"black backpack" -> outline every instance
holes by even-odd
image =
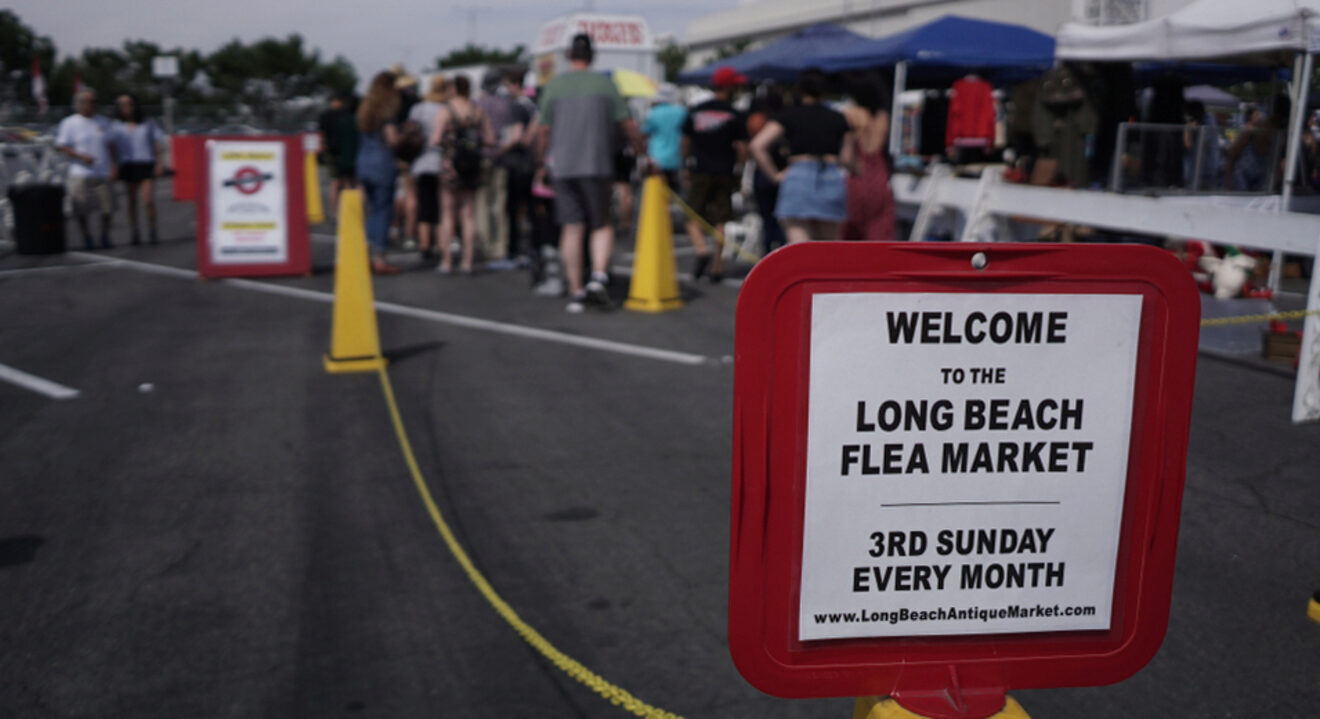
[[[424,130],[419,122],[412,120],[407,120],[399,127],[399,138],[394,150],[395,158],[410,164],[422,154],[426,146],[426,138]]]
[[[463,123],[458,122],[456,115],[451,146],[451,163],[455,171],[460,186],[466,189],[478,189],[482,184],[483,148],[481,125],[478,117],[473,117]]]

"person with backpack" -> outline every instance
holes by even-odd
[[[437,115],[432,134],[432,143],[442,146],[444,158],[441,181],[441,218],[439,239],[442,247],[453,237],[456,212],[461,225],[462,251],[460,270],[463,275],[472,275],[475,240],[475,194],[482,184],[485,149],[496,144],[488,116],[470,99],[471,83],[465,76],[460,75],[453,80],[453,92],[449,101]],[[446,276],[453,272],[452,258],[446,250],[436,271]]]

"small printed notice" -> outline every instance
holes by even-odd
[[[212,262],[216,264],[282,264],[289,260],[289,231],[287,209],[285,163],[285,145],[281,142],[241,141],[209,141],[206,146],[210,156],[210,193],[209,244]]]
[[[815,294],[812,305],[804,530],[799,615],[799,640],[1106,630],[1110,625],[1127,471],[1142,298],[1136,295],[949,293]]]

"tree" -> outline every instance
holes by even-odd
[[[24,24],[16,13],[8,9],[0,11],[0,86],[6,99],[16,100],[27,104],[35,102],[31,95],[32,59],[36,57],[48,81],[54,70],[56,51],[55,45],[49,37],[37,35],[35,31]]]
[[[122,50],[111,48],[86,48],[80,56],[66,58],[52,71],[49,91],[51,103],[57,105],[72,104],[72,94],[75,74],[84,85],[96,91],[101,102],[106,102],[120,94],[131,93],[144,105],[159,105],[163,99],[164,83],[153,75],[153,58],[162,55],[173,55],[179,59],[179,75],[171,92],[176,98],[186,102],[195,102],[203,99],[198,93],[190,89],[190,84],[204,68],[204,58],[198,51],[175,48],[167,50],[152,42],[139,40],[124,41]]]
[[[731,43],[726,44],[717,49],[715,56],[716,61],[727,59],[743,53],[748,49],[752,42],[751,38],[742,38]]]
[[[34,54],[39,60],[48,83],[47,94],[51,105],[71,105],[75,77],[97,92],[103,104],[124,93],[135,94],[142,105],[156,105],[161,102],[166,83],[153,76],[153,60],[162,54],[178,57],[179,75],[168,89],[175,98],[188,103],[207,101],[223,105],[244,104],[260,111],[297,97],[322,97],[353,90],[358,80],[351,64],[341,56],[323,62],[318,50],[306,47],[302,37],[294,33],[283,39],[265,38],[247,45],[236,38],[207,56],[194,49],[166,49],[153,42],[127,39],[120,48],[104,47],[86,48],[78,55],[55,62],[55,46],[49,38],[38,35],[9,10],[0,10],[0,99],[31,103],[31,65]]]
[[[248,46],[235,38],[206,58],[204,68],[220,100],[257,106],[309,95],[327,95],[352,89],[358,80],[349,62],[339,55],[329,63],[322,62],[318,50],[307,51],[299,34],[292,34],[283,40],[267,37]]]
[[[663,46],[657,54],[657,58],[664,70],[664,77],[666,82],[677,82],[678,76],[686,65],[688,58],[688,50],[684,47],[673,43]]]
[[[462,48],[453,50],[444,56],[437,58],[435,67],[442,69],[472,65],[509,65],[518,64],[523,61],[526,50],[525,46],[520,44],[507,51],[468,43]]]

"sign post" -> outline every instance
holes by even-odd
[[[739,301],[735,390],[735,448],[729,637],[735,663],[752,685],[777,696],[891,696],[908,711],[942,719],[982,719],[1003,710],[1008,689],[1105,684],[1135,674],[1157,651],[1167,625],[1195,364],[1200,299],[1187,272],[1168,254],[1145,247],[820,243],[786,248],[771,255],[750,274]]]
[[[161,81],[164,110],[165,131],[169,134],[174,134],[174,109],[175,103],[171,90],[172,84],[179,77],[178,57],[171,55],[159,55],[152,58],[153,77]]]
[[[286,137],[209,137],[205,139],[201,158],[198,212],[198,270],[203,277],[309,275],[311,267],[304,178],[303,141],[299,136]]]

